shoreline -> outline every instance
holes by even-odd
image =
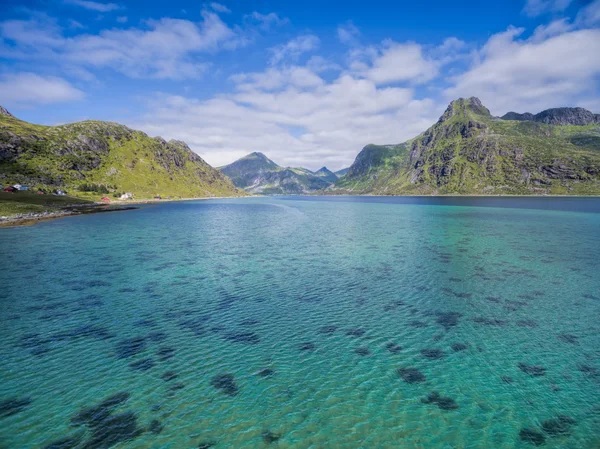
[[[47,221],[66,217],[100,213],[125,211],[140,209],[136,205],[191,201],[226,199],[285,197],[301,196],[306,197],[395,197],[445,198],[460,197],[466,198],[470,197],[475,198],[592,198],[600,198],[600,195],[484,195],[471,194],[465,195],[456,194],[438,195],[388,195],[366,194],[294,194],[284,195],[257,195],[237,196],[164,199],[115,200],[108,203],[97,202],[90,204],[74,204],[67,207],[63,210],[59,210],[27,213],[0,219],[0,228],[27,226],[31,226],[43,221]]]

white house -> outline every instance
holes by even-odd
[[[124,193],[123,193],[120,198],[121,199],[123,200],[130,199],[133,197],[132,193],[128,192]]]

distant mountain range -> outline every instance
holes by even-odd
[[[219,168],[221,172],[231,179],[235,186],[254,194],[305,194],[326,189],[339,179],[339,175],[324,167],[314,172],[304,168],[281,167],[260,152],[254,152],[228,165]]]
[[[509,112],[501,118],[493,117],[479,99],[473,98],[454,100],[435,124],[417,137],[398,145],[366,145],[358,155],[346,174],[327,189],[327,193],[396,195],[403,194],[555,194],[600,195],[600,116],[581,108],[558,108],[545,110],[537,114]]]
[[[58,188],[67,190],[70,195],[94,197],[97,201],[99,195],[131,192],[139,198],[150,198],[157,194],[166,197],[200,197],[246,195],[231,183],[229,179],[208,164],[182,141],[173,140],[167,141],[159,137],[153,138],[140,131],[136,131],[117,123],[97,121],[86,121],[58,126],[35,125],[17,119],[4,108],[0,106],[0,185],[15,184],[27,185],[32,189],[52,190]]]

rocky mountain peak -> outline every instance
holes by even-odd
[[[471,97],[469,98],[460,98],[451,102],[444,113],[440,118],[438,122],[439,123],[447,121],[452,118],[457,116],[466,118],[470,118],[474,115],[487,117],[491,116],[490,112],[482,103],[478,97]]]
[[[15,118],[14,117],[6,108],[5,108],[1,106],[0,107],[0,116],[6,116]]]

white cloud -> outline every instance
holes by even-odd
[[[5,74],[0,77],[0,104],[9,105],[18,105],[47,104],[80,100],[84,97],[84,93],[71,85],[70,83],[63,79],[55,77],[45,77],[29,72],[20,72],[22,73]]]
[[[98,34],[83,34],[72,37],[64,37],[58,27],[52,21],[42,21],[35,18],[26,21],[20,20],[7,21],[0,23],[0,33],[6,45],[0,45],[0,55],[21,59],[34,58],[51,61],[58,61],[62,64],[71,65],[79,64],[88,68],[99,68],[108,67],[134,78],[184,79],[197,77],[205,71],[209,64],[196,58],[197,54],[214,52],[222,48],[232,48],[244,44],[239,34],[230,28],[214,13],[204,11],[202,15],[203,21],[198,23],[186,20],[165,18],[147,21],[144,28],[112,29],[102,31]],[[10,41],[13,45],[8,47],[5,41]]]
[[[231,13],[231,10],[227,7],[226,6],[219,3],[213,2],[209,4],[211,5],[210,6],[214,11],[222,13]]]
[[[120,17],[116,17],[118,18],[116,19],[118,23],[126,23],[128,21],[128,17],[126,16],[118,16]]]
[[[566,32],[556,35],[550,32],[550,37],[542,38],[548,34],[546,29],[536,33],[528,40],[518,40],[524,29],[511,27],[506,31],[492,36],[477,56],[476,61],[470,69],[456,78],[454,86],[446,90],[446,95],[449,99],[461,96],[478,96],[496,114],[502,114],[510,110],[536,112],[543,109],[560,105],[575,105],[593,93],[598,84],[597,80],[600,73],[600,29],[588,29]]]
[[[388,42],[374,57],[371,64],[367,69],[363,71],[363,75],[377,84],[387,84],[397,82],[409,82],[422,83],[430,80],[436,76],[438,72],[437,64],[432,60],[425,57],[421,45],[414,43],[407,43],[401,44],[392,42]]]
[[[585,27],[589,27],[594,26],[600,24],[600,0],[595,0],[583,9],[579,11],[575,21],[578,26]]]
[[[345,25],[339,25],[337,29],[337,36],[341,43],[348,45],[357,44],[357,38],[360,34],[359,29],[349,20]]]
[[[245,16],[246,21],[258,23],[260,27],[264,30],[268,30],[273,26],[281,26],[289,23],[289,19],[279,17],[279,15],[273,12],[266,14],[262,14],[257,12],[253,12],[253,13]]]
[[[66,4],[67,3],[74,5],[79,6],[86,9],[99,12],[108,12],[122,8],[118,4],[112,3],[103,3],[94,1],[84,0],[66,0]]]
[[[261,151],[282,165],[307,167],[315,170],[325,164],[335,170],[349,165],[363,146],[368,143],[398,143],[415,136],[434,122],[444,108],[431,100],[415,100],[413,90],[408,88],[379,88],[371,81],[344,74],[329,83],[306,67],[292,66],[279,69],[271,68],[263,72],[238,75],[232,78],[238,91],[203,101],[192,98],[162,96],[148,106],[152,112],[142,121],[132,124],[151,134],[181,138],[212,165],[224,165],[250,152]]]
[[[314,50],[319,46],[320,42],[319,38],[314,35],[309,34],[305,35],[299,36],[285,43],[271,48],[270,51],[272,54],[270,61],[271,64],[277,64],[282,61],[288,59],[295,60],[302,54]]]
[[[554,13],[563,11],[571,4],[573,0],[527,0],[526,4],[523,11],[529,16],[534,17],[538,16],[545,13]]]

